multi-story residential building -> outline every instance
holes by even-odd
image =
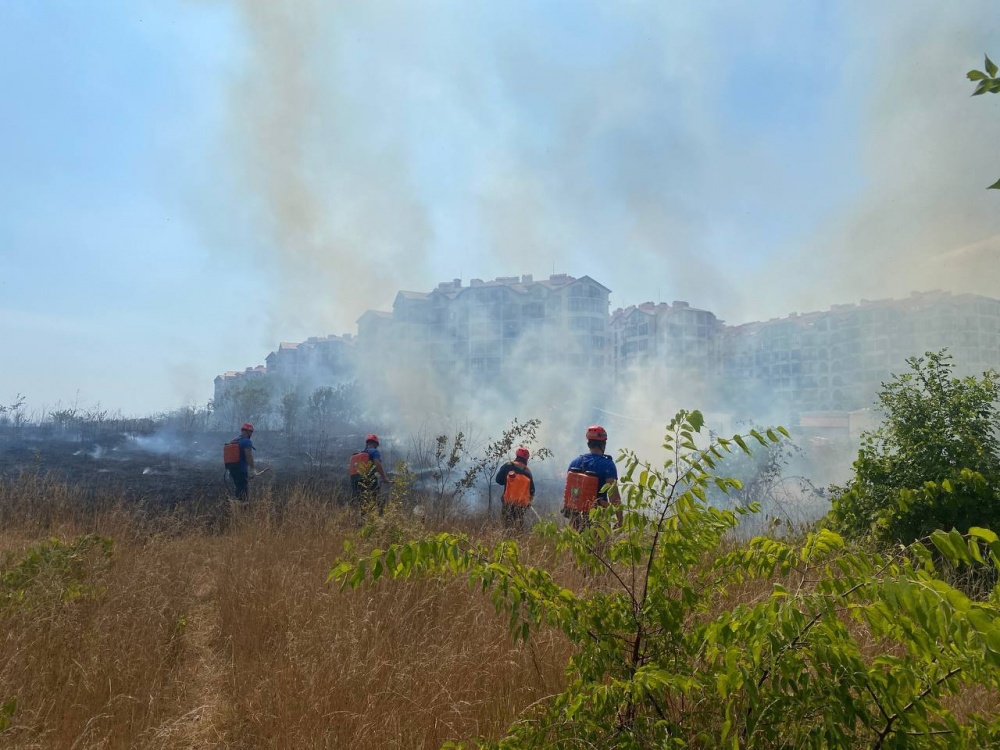
[[[750,398],[766,397],[777,407],[796,412],[861,409],[872,404],[880,385],[905,367],[906,358],[948,347],[962,373],[980,372],[990,368],[1000,368],[1000,301],[973,294],[953,295],[943,292],[915,293],[903,300],[864,300],[859,304],[835,305],[829,310],[725,328],[721,341],[721,373],[725,381],[742,383],[743,395]]]
[[[480,384],[514,375],[527,367],[564,364],[567,373],[622,377],[646,367],[698,373],[696,381],[720,397],[734,412],[747,415],[780,415],[792,425],[800,414],[843,413],[870,407],[881,384],[905,367],[905,358],[948,347],[962,373],[976,373],[1000,366],[1000,300],[970,294],[916,293],[905,299],[868,301],[728,327],[710,311],[693,308],[687,302],[647,303],[608,313],[610,290],[591,278],[558,274],[537,281],[528,276],[443,282],[429,292],[399,291],[390,312],[368,310],[357,320],[358,336],[330,336],[281,345],[266,358],[267,366],[222,374],[215,381],[216,399],[249,377],[275,376],[293,385],[342,382],[358,375],[382,381],[388,373],[401,382],[413,382],[420,371],[458,393],[464,383]]]
[[[574,367],[603,373],[610,366],[613,354],[608,339],[608,311],[610,290],[587,276],[578,279],[562,273],[536,282],[532,276],[500,277],[491,281],[472,279],[467,287],[458,280],[442,283],[430,292],[401,291],[396,295],[391,316],[370,310],[359,319],[359,344],[363,353],[386,343],[403,364],[422,364],[443,375],[467,375],[478,381],[489,381],[526,364],[565,363]]]
[[[248,382],[254,379],[264,377],[268,374],[267,367],[260,365],[253,367],[248,367],[241,371],[229,371],[217,376],[214,380],[214,400],[216,404],[221,403],[225,398],[226,394]]]
[[[342,336],[331,335],[324,337],[311,337],[300,343],[283,342],[265,358],[267,373],[291,385],[333,384],[349,380],[354,376],[354,358],[355,340],[350,334]]]
[[[694,308],[684,301],[676,301],[671,304],[646,302],[639,305],[617,310],[612,313],[610,324],[613,346],[613,364],[616,375],[621,376],[634,368],[653,364],[670,369],[696,370],[706,374],[717,371],[718,353],[718,342],[724,328],[723,323],[711,312]]]

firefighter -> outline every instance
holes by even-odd
[[[580,455],[571,462],[568,469],[563,512],[577,532],[590,525],[589,512],[595,506],[606,507],[610,504],[620,507],[617,513],[619,526],[623,520],[620,508],[621,500],[617,485],[617,468],[612,458],[606,454],[607,431],[601,425],[593,425],[587,428],[585,435],[589,452]]]
[[[229,445],[238,446],[238,461],[226,460],[226,467],[234,483],[237,500],[247,501],[249,493],[249,478],[255,475],[253,451],[254,447],[251,440],[254,429],[252,423],[247,422],[242,425],[240,436],[230,441]]]
[[[496,483],[504,487],[501,505],[501,514],[503,528],[522,530],[525,511],[530,505],[535,494],[535,486],[531,471],[526,465],[531,454],[525,446],[516,448],[514,460],[508,462],[501,466],[495,478]]]
[[[355,504],[362,505],[365,500],[375,500],[378,504],[379,514],[383,512],[383,503],[379,502],[379,478],[385,484],[388,479],[381,460],[378,436],[370,433],[366,438],[365,449],[352,455],[349,466],[351,485],[352,500]]]

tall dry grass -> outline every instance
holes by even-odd
[[[158,515],[116,496],[96,496],[30,473],[0,487],[0,558],[9,572],[31,547],[52,537],[68,542],[86,533],[115,539],[110,558],[91,549],[75,561],[85,593],[66,597],[72,585],[59,570],[39,573],[18,602],[0,597],[0,702],[18,700],[11,727],[0,735],[0,746],[12,748],[376,748],[438,747],[446,740],[498,735],[527,705],[560,689],[569,646],[557,633],[543,633],[529,646],[515,646],[488,599],[456,580],[389,583],[343,594],[325,578],[346,537],[361,546],[398,531],[390,518],[370,541],[358,540],[356,524],[321,493],[293,489],[279,499],[263,492],[252,509],[240,512],[224,526],[191,522],[200,516],[180,509]]]
[[[560,633],[537,631],[528,645],[515,646],[488,598],[468,588],[462,579],[394,581],[343,593],[325,581],[332,563],[349,539],[358,551],[429,531],[393,512],[359,532],[356,518],[338,508],[340,498],[312,487],[259,492],[252,507],[228,513],[222,497],[201,497],[192,506],[163,509],[133,502],[124,496],[68,486],[45,476],[27,474],[0,485],[0,632],[0,704],[17,699],[11,727],[0,733],[0,748],[434,748],[446,741],[499,736],[529,705],[562,689],[570,646]],[[113,538],[113,551],[107,556],[98,544],[83,548],[66,547],[26,580],[10,578],[27,554],[54,537],[68,543],[85,534]],[[543,564],[571,589],[601,584],[555,562],[550,549],[526,539],[524,557]],[[993,713],[997,696],[988,690],[969,690],[947,702],[957,715]],[[749,581],[731,588],[716,604],[725,609],[768,597],[772,581]],[[859,634],[862,649],[873,656],[887,647]],[[466,528],[485,542],[499,538],[497,529]]]

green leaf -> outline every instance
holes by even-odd
[[[750,451],[747,446],[746,442],[744,440],[741,435],[734,435],[733,439],[737,444],[745,453],[749,455]]]
[[[354,569],[354,564],[345,561],[338,564],[331,570],[327,577],[327,582],[335,580],[339,580]]]
[[[998,541],[998,536],[992,530],[978,527],[971,527],[968,532],[971,537],[982,540],[988,544]]]
[[[700,432],[700,431],[704,424],[704,418],[701,412],[697,410],[693,410],[688,416],[688,421],[692,428],[696,432]]]
[[[1000,189],[1000,180],[999,178],[996,182],[989,186],[988,187],[987,189]]]
[[[1000,653],[1000,629],[996,628],[993,628],[986,633],[987,648],[994,653]]]
[[[9,728],[11,724],[11,720],[15,713],[17,708],[17,702],[16,697],[0,704],[0,732],[1,732]]]
[[[991,78],[996,77],[998,70],[998,66],[992,62],[988,56],[985,56],[985,64],[986,70],[988,74]]]
[[[950,561],[955,562],[959,559],[959,555],[954,548],[949,535],[945,532],[939,530],[934,532],[930,536],[930,540],[942,555]]]
[[[984,560],[981,553],[979,542],[973,538],[968,539],[968,548],[973,559],[977,562],[984,563]]]
[[[986,74],[978,70],[970,70],[967,74],[968,79],[972,81],[979,81],[983,80],[987,78]]]
[[[953,528],[949,533],[949,537],[952,545],[962,562],[968,563],[972,563],[972,556],[969,550],[963,535]]]

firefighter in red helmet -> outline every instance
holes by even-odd
[[[581,530],[589,524],[589,512],[595,506],[606,507],[610,504],[620,506],[621,502],[617,484],[618,475],[616,466],[612,458],[605,453],[608,437],[606,430],[600,425],[592,425],[584,432],[589,451],[577,457],[569,465],[565,490],[563,512],[575,529]],[[619,509],[618,514],[619,525],[623,517]]]
[[[380,502],[380,478],[382,483],[386,483],[388,479],[382,463],[379,447],[380,442],[377,434],[368,434],[365,439],[365,448],[351,456],[349,467],[351,486],[352,500],[355,504],[360,506],[367,502],[376,502],[380,515],[384,509],[384,502]]]
[[[254,429],[252,423],[246,422],[242,424],[240,436],[230,441],[229,445],[238,447],[234,449],[236,461],[226,460],[226,467],[234,483],[237,499],[241,501],[247,501],[249,493],[249,484],[248,479],[255,474],[253,451],[254,447],[251,439]]]
[[[535,493],[535,486],[531,470],[526,466],[531,453],[526,447],[521,446],[516,449],[514,459],[501,466],[495,478],[496,483],[505,488],[501,500],[501,516],[504,529],[522,530],[525,511],[531,504]]]

